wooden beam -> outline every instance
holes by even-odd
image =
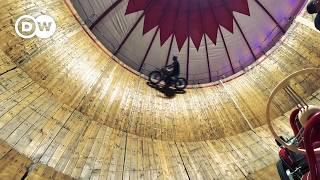
[[[159,30],[159,27],[158,27],[155,32],[153,36],[151,41],[150,42],[146,52],[142,61],[139,67],[139,70],[138,71],[140,72],[143,66],[143,64],[144,64],[150,50],[157,34]]]
[[[147,11],[148,11],[153,0],[150,0],[145,10],[144,11],[137,20],[134,24],[133,26],[126,35],[124,39],[122,41],[119,46],[114,53],[114,55],[117,55],[120,50],[130,36],[135,29],[142,19],[146,12]]]
[[[259,3],[259,0],[255,0],[255,1],[264,11],[270,18],[279,28],[283,34],[285,34],[285,30],[284,29],[279,23],[272,15],[263,5],[260,1]]]
[[[239,24],[236,18],[228,6],[228,4],[224,1],[226,0],[222,0],[224,4],[228,11],[232,16],[241,34],[246,43],[246,44],[248,47],[251,53],[254,58],[254,59],[256,62],[258,58],[257,58],[252,49],[245,35],[244,36],[244,31],[243,33],[242,29]]]
[[[233,74],[235,74],[235,71],[233,66],[232,63],[228,48],[225,41],[224,36],[220,27],[219,26],[219,31],[224,45],[227,55],[229,63],[231,67]]]
[[[89,28],[90,28],[91,31],[104,17],[105,17],[114,9],[124,0],[118,0],[115,2],[107,9],[91,24]]]

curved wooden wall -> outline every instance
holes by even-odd
[[[35,164],[29,159],[23,155],[19,154],[16,150],[12,149],[7,143],[0,140],[0,178],[3,179],[22,179],[33,180],[37,179],[46,180],[72,180],[73,178],[56,171],[52,168],[45,165],[39,163]]]
[[[9,3],[3,7],[16,16],[3,20],[2,25],[8,24],[1,32],[1,47],[5,54],[41,86],[49,90],[62,102],[98,121],[110,127],[141,136],[165,140],[191,141],[222,138],[250,130],[250,126],[244,118],[240,115],[239,111],[243,111],[250,124],[255,128],[265,124],[265,103],[270,92],[280,80],[290,73],[305,67],[314,67],[320,64],[317,58],[316,49],[320,49],[319,41],[320,37],[317,32],[303,25],[296,23],[289,34],[266,58],[259,66],[238,78],[226,84],[227,91],[219,85],[207,88],[188,90],[186,94],[178,94],[175,98],[165,99],[162,94],[149,87],[144,80],[123,68],[109,57],[88,37],[66,6],[63,1],[56,0],[44,3],[33,3],[27,10],[23,11],[27,3]],[[58,31],[52,39],[44,40],[35,39],[29,40],[23,40],[16,36],[11,25],[15,17],[26,13],[35,15],[40,12],[47,13],[55,17],[58,25]],[[239,110],[231,98],[230,93],[240,106]]]
[[[0,109],[0,137],[21,153],[24,154],[36,163],[46,164],[58,171],[77,178],[125,179],[215,179],[242,179],[251,177],[255,172],[274,164],[277,157],[277,148],[265,125],[250,131],[221,139],[192,142],[165,141],[142,137],[116,130],[91,119],[78,111],[56,100],[55,95],[42,88],[19,69],[15,69],[1,76]],[[277,123],[281,132],[289,131],[284,118]]]
[[[164,98],[162,94],[149,87],[144,80],[128,71],[105,54],[88,36],[70,12],[63,0],[9,0],[0,2],[1,11],[0,23],[0,137],[35,162],[41,162],[75,178],[99,178],[166,179],[170,178],[183,179],[228,179],[255,178],[252,173],[274,164],[277,157],[277,148],[265,125],[265,107],[268,96],[275,85],[288,74],[306,67],[319,67],[320,34],[311,28],[310,17],[304,14],[295,21],[290,31],[275,48],[267,54],[260,64],[237,79],[225,83],[225,88],[221,85],[205,88],[187,90],[186,94],[178,94],[173,98]],[[35,15],[45,13],[57,18],[58,31],[51,39],[41,40],[37,39],[23,40],[14,33],[13,24],[20,15],[27,14]],[[287,119],[284,117],[277,121],[279,130],[286,133],[291,133],[286,123]],[[308,88],[302,89],[308,95],[312,93],[309,89],[316,89],[316,84],[308,84]],[[284,113],[291,108],[290,104],[284,104],[281,109]],[[317,77],[312,78],[317,81]]]

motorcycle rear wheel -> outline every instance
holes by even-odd
[[[161,79],[162,81],[162,76],[160,72],[158,71],[152,71],[149,75],[149,82],[153,84],[157,84],[160,83]]]

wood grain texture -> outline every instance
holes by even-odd
[[[193,142],[165,141],[142,137],[117,130],[102,124],[58,101],[53,94],[36,84],[21,69],[11,70],[12,75],[3,76],[0,84],[4,89],[0,95],[1,99],[1,107],[0,128],[0,137],[21,153],[25,155],[36,163],[42,163],[54,168],[55,170],[74,177],[87,179],[91,178],[132,179],[166,179],[170,178],[181,179],[204,179],[208,178],[225,179],[241,179],[275,162],[277,158],[277,148],[266,126],[262,126],[251,131],[244,132],[237,135],[219,139]],[[287,118],[283,117],[278,124],[281,131],[290,133],[290,129],[285,122]],[[23,86],[18,83],[13,87],[9,82],[27,82]]]
[[[300,23],[294,22],[291,29],[283,39],[262,59],[260,64],[240,77],[225,84],[226,89],[222,88],[221,84],[213,87],[187,90],[186,94],[177,94],[174,98],[168,99],[161,93],[149,87],[144,80],[124,68],[101,50],[98,46],[85,32],[62,0],[46,1],[26,1],[22,2],[11,0],[0,3],[4,10],[9,12],[15,16],[2,19],[1,24],[5,26],[0,33],[2,40],[0,44],[3,54],[14,62],[38,84],[42,87],[49,90],[60,101],[95,120],[115,129],[146,137],[163,140],[192,141],[223,138],[250,130],[250,125],[257,127],[266,124],[265,115],[266,101],[271,91],[279,81],[292,72],[308,67],[319,67],[320,63],[317,52],[320,47],[318,43],[320,39],[319,33]],[[52,38],[44,40],[37,39],[25,40],[17,37],[13,30],[12,24],[18,16],[27,13],[35,16],[41,12],[53,16],[57,22],[58,30]],[[282,107],[284,112],[291,109],[291,105]],[[319,85],[315,83],[303,88]],[[240,107],[235,106],[234,100]],[[241,116],[240,110],[246,117]]]
[[[263,174],[263,170],[276,162],[278,149],[266,125],[232,136],[216,139],[187,142],[170,140],[166,141],[139,136],[111,128],[58,101],[54,94],[34,83],[28,75],[18,68],[3,76],[0,85],[4,89],[0,95],[1,101],[0,116],[0,138],[4,140],[18,152],[25,155],[35,163],[41,163],[53,168],[57,171],[75,178],[92,179],[208,179],[241,179],[254,177],[254,179]],[[288,136],[292,133],[288,123],[288,114],[275,120],[277,130]],[[318,92],[311,100],[320,104]],[[18,83],[12,87],[12,82],[25,82],[23,86]],[[7,152],[1,150],[0,155]],[[266,174],[272,173],[270,169]]]
[[[55,180],[71,180],[72,178],[71,177],[56,171],[52,168],[48,166],[41,164],[33,164],[32,161],[25,156],[21,154],[20,154],[15,150],[8,144],[2,140],[0,140],[0,179],[30,179],[35,180],[39,179],[44,180],[50,180],[48,179]]]

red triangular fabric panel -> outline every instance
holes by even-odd
[[[232,12],[238,12],[246,15],[250,15],[249,7],[247,0],[129,0],[126,12],[128,14],[144,10],[144,20],[143,35],[159,25],[160,33],[160,41],[162,46],[173,34],[175,38],[180,51],[188,37],[190,38],[197,49],[199,49],[202,39],[205,34],[211,39],[214,44],[216,42],[219,26],[220,25],[232,33],[233,33],[234,17]]]

